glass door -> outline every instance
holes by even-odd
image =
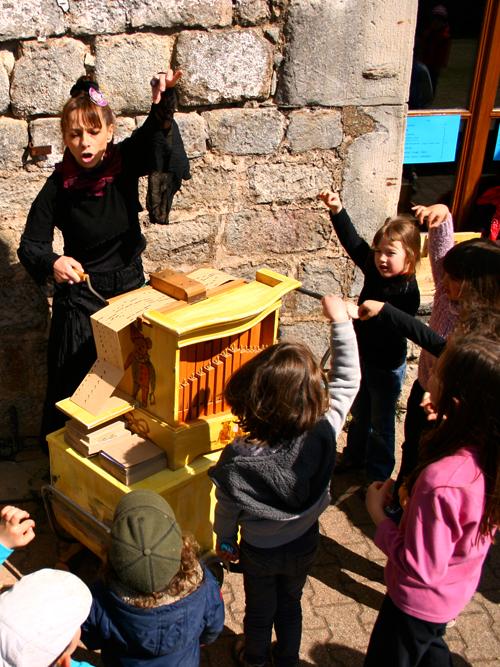
[[[399,209],[408,212],[414,203],[432,204],[438,201],[448,204],[453,211],[457,229],[468,229],[489,233],[488,225],[496,206],[489,201],[494,194],[482,195],[500,184],[499,174],[500,152],[498,137],[500,113],[500,95],[498,89],[500,65],[500,12],[498,0],[451,0],[441,3],[436,0],[420,0],[418,11],[409,99],[409,104],[402,186]],[[477,201],[482,199],[488,199],[488,205]]]

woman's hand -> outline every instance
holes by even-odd
[[[367,510],[375,525],[377,526],[387,518],[384,511],[384,507],[388,504],[392,498],[391,491],[394,483],[392,479],[388,479],[384,482],[376,481],[371,484],[367,489],[365,501]]]
[[[343,209],[339,194],[325,189],[320,192],[317,196],[317,198],[324,202],[327,207],[333,212],[331,213],[337,214]]]
[[[53,273],[55,282],[58,283],[69,282],[67,283],[72,284],[80,282],[84,273],[84,268],[78,261],[71,257],[62,255],[53,263]]]
[[[161,99],[161,94],[168,88],[174,87],[182,75],[181,70],[176,70],[168,69],[167,72],[160,72],[151,80],[152,94],[152,102],[157,105]]]
[[[413,213],[420,225],[423,225],[425,220],[427,219],[428,228],[437,227],[445,221],[450,213],[450,212],[447,206],[443,204],[435,204],[427,207],[422,205],[418,205],[412,208]]]
[[[366,300],[359,306],[358,311],[359,318],[363,321],[370,319],[370,318],[378,316],[384,305],[384,302],[381,302],[373,300]]]

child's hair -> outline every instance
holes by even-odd
[[[500,394],[500,347],[497,340],[492,340],[479,334],[471,334],[466,336],[452,338],[448,341],[444,352],[437,362],[436,371],[439,384],[439,396],[437,400],[438,425],[421,442],[421,464],[409,478],[408,487],[410,491],[422,469],[431,463],[452,454],[463,446],[472,446],[476,449],[478,463],[485,476],[486,488],[486,502],[479,530],[480,535],[490,535],[496,526],[500,526],[500,412],[497,407]]]
[[[443,269],[450,277],[456,280],[462,280],[464,284],[462,290],[461,299],[469,300],[486,307],[498,307],[500,295],[499,283],[500,269],[500,247],[494,242],[485,239],[475,238],[457,244],[448,251],[443,260]]]
[[[328,395],[325,376],[310,349],[301,343],[281,342],[265,349],[237,370],[230,379],[225,389],[225,398],[242,427],[249,435],[250,439],[271,445],[293,438],[312,428],[328,408]]]
[[[175,598],[183,597],[198,587],[201,582],[202,577],[198,558],[200,549],[198,543],[192,535],[183,535],[182,540],[181,559],[178,571],[163,589],[149,593],[145,593],[134,591],[133,600],[134,606],[141,608],[151,608],[156,606],[158,602],[165,595]],[[109,582],[121,582],[108,559],[105,567],[106,577]]]
[[[405,251],[409,267],[407,274],[409,278],[415,273],[416,267],[420,260],[420,253],[421,239],[419,229],[415,219],[410,216],[398,215],[399,216],[387,218],[383,225],[377,231],[373,239],[372,247],[376,248],[384,237],[390,241],[400,241]]]
[[[99,84],[89,76],[84,75],[77,80],[70,92],[70,97],[63,107],[61,118],[61,128],[63,135],[69,128],[70,116],[72,112],[77,111],[85,126],[100,129],[102,126],[102,120],[108,126],[114,123],[114,115],[109,105],[102,106],[95,103],[91,98],[89,94],[90,87],[99,92]]]

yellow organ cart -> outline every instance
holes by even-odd
[[[235,437],[237,426],[223,397],[224,387],[233,372],[258,352],[276,341],[281,298],[301,283],[266,269],[258,270],[255,280],[247,282],[212,269],[199,269],[187,275],[166,271],[151,275],[151,285],[116,298],[91,318],[98,359],[73,396],[58,403],[58,407],[83,429],[93,429],[123,416],[129,429],[153,442],[166,452],[167,468],[127,486],[100,466],[98,457],[85,457],[67,444],[64,429],[48,435],[51,483],[44,491],[46,505],[53,524],[102,558],[114,510],[122,495],[134,489],[147,488],[160,493],[171,505],[182,529],[195,535],[203,550],[213,548],[213,525],[214,493],[206,471],[217,461],[221,448]]]

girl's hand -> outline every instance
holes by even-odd
[[[217,540],[216,547],[216,554],[222,561],[227,562],[235,562],[239,560],[239,550],[237,546],[233,543],[229,543],[225,542],[221,543]]]
[[[60,283],[67,282],[71,284],[77,283],[81,281],[81,277],[84,273],[84,268],[78,261],[71,257],[65,256],[61,256],[53,263],[53,273],[55,282]]]
[[[343,209],[342,204],[338,193],[336,192],[334,193],[330,191],[325,189],[320,192],[317,196],[317,198],[324,202],[329,209],[335,214],[337,214]]]
[[[428,207],[420,205],[411,208],[420,225],[424,224],[425,219],[427,218],[428,228],[437,227],[445,221],[450,213],[450,212],[447,206],[443,204],[435,204]]]
[[[322,300],[323,312],[326,317],[332,322],[342,322],[349,321],[349,316],[346,305],[340,296],[334,295],[325,295]]]
[[[384,482],[373,482],[367,489],[365,502],[368,511],[375,525],[377,526],[387,518],[384,511],[384,507],[389,503],[392,497],[391,492],[393,485],[393,479],[388,479]]]
[[[425,392],[421,401],[420,406],[424,411],[427,416],[427,421],[433,421],[437,420],[438,415],[435,407],[431,400],[431,396],[430,392]]]
[[[352,319],[359,319],[359,317],[358,306],[354,303],[350,301],[345,301],[345,303],[349,317]]]
[[[157,105],[161,99],[161,94],[168,88],[174,87],[182,75],[181,70],[176,70],[168,69],[168,72],[160,72],[151,80],[152,94],[152,102]]]
[[[366,300],[359,306],[358,311],[359,318],[363,321],[370,319],[370,318],[378,316],[380,312],[384,305],[384,302],[381,302],[373,300]]]
[[[25,546],[35,537],[34,531],[35,523],[30,517],[29,513],[14,506],[5,506],[0,513],[0,543],[7,548],[12,549]]]

